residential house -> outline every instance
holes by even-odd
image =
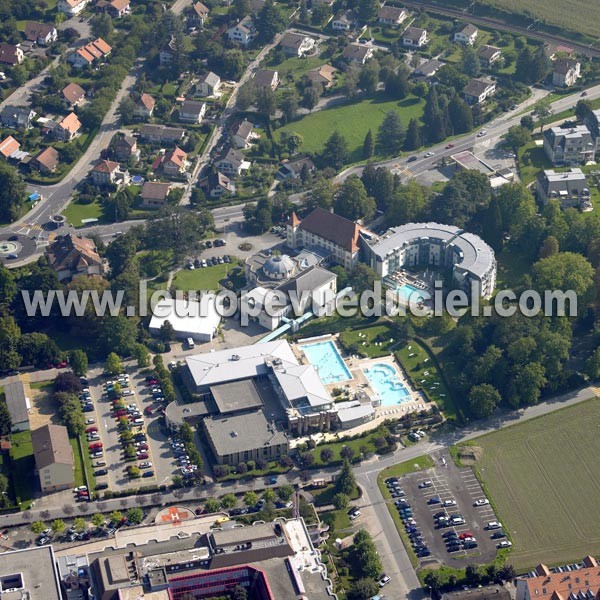
[[[579,125],[571,127],[552,127],[545,130],[543,137],[543,146],[545,154],[554,166],[563,166],[582,165],[594,159],[596,147],[590,131],[586,125]]]
[[[57,125],[52,131],[53,136],[58,140],[64,142],[71,141],[79,132],[82,126],[77,116],[73,111],[59,121]]]
[[[9,44],[0,44],[0,63],[11,65],[13,66],[22,63],[24,59],[24,53],[21,47],[17,45]]]
[[[233,195],[236,191],[235,183],[228,177],[224,174],[219,172],[211,172],[208,176],[199,181],[198,185],[205,195],[211,198],[219,198],[226,195]]]
[[[183,122],[193,123],[197,124],[201,122],[206,112],[206,103],[200,101],[190,100],[184,100],[179,109],[179,120]]]
[[[69,83],[62,91],[62,95],[68,106],[74,107],[80,104],[85,98],[85,91],[82,87],[75,83]]]
[[[378,10],[377,21],[382,25],[390,27],[396,27],[402,23],[407,18],[408,14],[405,9],[392,6],[384,5]]]
[[[3,390],[6,404],[11,419],[11,433],[15,433],[21,431],[26,431],[30,429],[29,414],[31,407],[29,396],[29,386],[25,387],[25,385],[21,380],[16,381],[4,384]]]
[[[221,83],[220,77],[211,71],[200,77],[195,89],[195,95],[201,97],[207,97],[214,96],[219,90]]]
[[[188,168],[187,153],[178,147],[175,148],[168,151],[163,155],[158,157],[153,164],[153,169],[156,173],[160,169],[165,177],[174,178],[182,178],[185,174]]]
[[[590,191],[587,185],[586,177],[580,168],[572,168],[568,171],[562,172],[557,172],[551,169],[539,172],[536,179],[536,193],[539,204],[545,205],[552,199],[558,200],[562,209],[572,207],[586,209],[591,208],[590,195]]]
[[[52,24],[27,21],[25,25],[25,36],[28,41],[35,43],[40,46],[48,46],[57,40],[57,30]]]
[[[278,71],[272,70],[260,69],[256,71],[252,80],[257,87],[270,87],[274,91],[276,90],[279,84],[279,78]]]
[[[471,24],[466,24],[461,30],[457,31],[454,35],[454,41],[462,44],[469,45],[474,45],[478,35],[478,28]]]
[[[76,50],[76,51],[67,56],[67,62],[76,68],[84,68],[92,65],[94,61],[108,57],[112,51],[112,47],[101,38],[97,38],[97,39]]]
[[[481,586],[470,588],[467,586],[457,591],[452,591],[443,593],[440,600],[510,600],[514,597],[509,590],[504,586],[493,584],[494,585]]]
[[[172,36],[168,43],[166,43],[160,51],[159,56],[159,62],[161,66],[168,66],[172,64],[176,51],[176,37]]]
[[[5,106],[0,113],[0,121],[4,127],[15,129],[30,129],[32,125],[33,120],[37,114],[34,111],[27,107]]]
[[[29,163],[30,168],[36,169],[42,173],[51,173],[55,171],[59,163],[59,154],[57,150],[51,147],[47,147],[39,152]]]
[[[100,160],[92,169],[90,172],[90,176],[93,184],[99,187],[104,187],[116,184],[118,176],[121,174],[119,168],[119,163],[107,160]]]
[[[543,48],[545,56],[550,60],[554,60],[560,57],[568,57],[570,58],[574,56],[574,49],[568,46],[545,43]]]
[[[308,171],[310,173],[314,172],[316,168],[312,160],[308,157],[299,157],[287,160],[283,162],[279,170],[279,175],[284,178],[292,178],[294,179],[299,178],[304,170]]]
[[[20,143],[10,135],[0,142],[0,154],[6,161],[16,152],[20,149]]]
[[[577,60],[565,58],[556,60],[553,65],[552,80],[552,84],[559,87],[569,87],[574,85],[580,76],[580,64]]]
[[[489,97],[493,95],[496,91],[496,85],[494,81],[482,78],[473,78],[463,90],[463,95],[466,102],[470,104],[478,104],[484,102]]]
[[[350,31],[354,29],[356,24],[356,18],[354,12],[351,10],[344,10],[346,11],[341,11],[336,14],[331,22],[332,28],[337,31]]]
[[[428,43],[427,34],[427,30],[410,26],[404,31],[402,35],[402,42],[404,46],[416,48],[420,48],[424,46]]]
[[[335,3],[335,0],[312,0],[312,7],[324,5],[329,6],[327,7],[332,8]]]
[[[217,170],[231,177],[237,177],[242,175],[249,170],[251,163],[247,161],[243,153],[238,150],[233,148],[230,148],[220,154],[215,161],[214,165]]]
[[[444,64],[444,63],[436,59],[431,59],[425,61],[414,69],[413,76],[418,77],[429,78],[434,76],[437,72]]]
[[[244,46],[248,46],[256,37],[257,33],[252,17],[246,16],[235,25],[227,30],[227,37],[233,42],[238,43]]]
[[[169,183],[149,182],[144,182],[140,196],[142,200],[141,206],[145,208],[159,208],[165,205],[168,200],[168,195],[173,185]]]
[[[348,62],[363,65],[373,56],[373,47],[362,44],[352,43],[346,46],[342,55]]]
[[[335,76],[339,70],[328,64],[326,64],[308,72],[306,76],[309,82],[315,82],[321,84],[326,89],[332,87],[335,81]]]
[[[89,2],[89,0],[59,0],[57,4],[57,10],[65,15],[70,18],[79,14],[85,9]]]
[[[359,262],[359,240],[360,228],[357,224],[334,213],[319,207],[315,209],[301,221],[294,212],[287,226],[287,245],[292,249],[309,248],[318,248],[328,253],[331,262],[339,263],[347,269],[353,269]]]
[[[131,13],[130,0],[99,0],[96,5],[96,7],[105,12],[114,18],[120,18],[126,15]]]
[[[139,159],[140,155],[140,151],[137,145],[137,140],[133,136],[127,135],[119,135],[115,141],[113,147],[115,157],[118,162],[128,162],[133,159],[136,163]]]
[[[494,46],[488,45],[482,45],[477,51],[477,55],[482,66],[488,68],[494,63],[501,58],[502,53],[500,48]]]
[[[516,593],[516,600],[566,600],[599,598],[600,592],[600,570],[598,562],[593,556],[589,555],[581,561],[581,565],[577,570],[551,569],[544,564],[539,564],[529,576],[518,577],[515,581]]]
[[[140,130],[140,136],[143,141],[154,144],[175,144],[181,142],[185,137],[185,129],[169,127],[162,125],[143,125]]]
[[[61,425],[48,424],[31,432],[31,437],[36,471],[40,481],[41,492],[44,494],[72,488],[74,484],[74,459],[73,450],[69,440],[67,428]]]
[[[583,121],[590,131],[593,140],[595,145],[595,150],[597,153],[600,149],[600,109],[596,109],[588,112]]]
[[[58,236],[52,244],[47,247],[45,254],[48,264],[56,273],[60,282],[70,279],[78,275],[102,275],[104,271],[104,264],[98,253],[93,240],[70,234]]]
[[[154,98],[150,94],[142,93],[134,104],[135,104],[133,113],[135,118],[143,119],[147,119],[151,117],[156,103]]]
[[[281,39],[279,45],[284,54],[287,56],[301,57],[309,54],[315,47],[316,42],[313,38],[299,34],[290,32],[286,32]]]
[[[196,2],[190,7],[188,9],[185,14],[186,16],[186,21],[188,28],[203,28],[208,17],[209,13],[209,9],[201,2]]]
[[[241,149],[248,148],[252,139],[253,129],[252,123],[246,119],[245,119],[234,124],[230,132],[230,139],[235,148]]]

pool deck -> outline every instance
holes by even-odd
[[[410,399],[394,406],[375,406],[376,414],[375,419],[358,427],[345,431],[348,436],[356,433],[377,427],[382,420],[398,418],[409,412],[416,412],[428,409],[428,402],[421,392],[415,390],[392,354],[377,358],[362,358],[356,355],[349,356],[345,355],[338,341],[339,334],[319,336],[300,340],[293,346],[293,350],[300,363],[305,364],[310,362],[301,349],[303,345],[328,341],[332,341],[354,379],[324,385],[332,396],[335,389],[341,389],[352,394],[366,394],[370,399],[378,396],[371,386],[363,370],[375,364],[386,364],[391,366],[400,380],[406,387],[410,394]]]

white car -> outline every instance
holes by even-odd
[[[500,529],[502,527],[501,523],[500,523],[496,521],[491,521],[493,522],[488,522],[486,526],[487,529],[490,530]]]
[[[123,396],[133,396],[134,394],[133,390],[127,389],[123,391]]]
[[[74,488],[73,492],[76,493],[82,491],[87,491],[87,489],[88,489],[86,485],[81,485],[83,486],[79,486],[75,488]],[[44,534],[47,532],[43,532]]]
[[[383,574],[379,581],[378,580],[378,585],[381,589],[382,588],[389,583],[391,579],[387,574]]]
[[[445,507],[456,506],[457,504],[456,500],[452,499],[447,499],[442,502],[442,506]]]
[[[481,137],[486,135],[488,133],[486,129],[482,130],[477,134],[477,137]]]
[[[485,506],[489,504],[489,500],[486,498],[479,498],[481,499],[477,499],[474,503],[473,506],[478,507]]]
[[[139,467],[142,469],[147,469],[152,467],[152,462],[148,461],[144,461],[139,464]]]
[[[349,516],[350,520],[354,520],[361,516],[362,513],[358,510],[356,510],[349,514]]]
[[[86,425],[90,425],[95,424],[95,419],[93,418],[89,418],[85,420]]]
[[[433,152],[430,151],[425,154],[425,157],[430,157],[434,156],[434,152]]]
[[[502,540],[497,544],[497,548],[499,549],[504,548],[509,548],[513,545],[512,544],[510,541],[506,540]]]
[[[120,378],[125,379],[129,379],[129,374],[125,373],[121,373],[117,376]]]

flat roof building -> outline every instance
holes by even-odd
[[[569,171],[557,172],[551,169],[542,171],[538,173],[536,181],[536,192],[538,201],[544,206],[551,200],[557,200],[563,208],[576,207],[584,210],[588,210],[592,208],[591,199],[591,194],[587,184],[586,177],[580,168],[571,168]]]
[[[27,394],[24,383],[20,381],[16,381],[4,385],[4,396],[11,419],[11,431],[14,432],[29,430],[30,426],[29,420],[30,400]]]
[[[42,546],[2,553],[0,563],[0,597],[4,600],[62,600],[60,585],[52,546]]]

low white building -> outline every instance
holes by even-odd
[[[190,301],[175,299],[165,299],[158,302],[152,310],[153,315],[149,327],[150,334],[159,334],[161,327],[168,320],[174,328],[176,338],[181,339],[191,338],[197,342],[208,342],[212,340],[217,331],[221,321],[221,317],[216,296],[212,294],[204,294],[199,301]]]

